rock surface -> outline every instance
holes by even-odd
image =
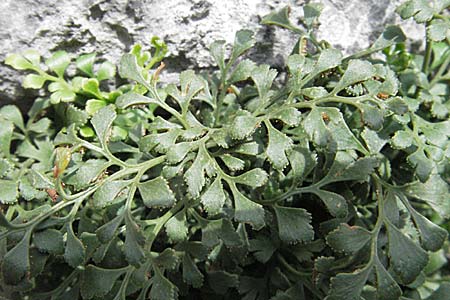
[[[208,51],[209,44],[217,38],[232,42],[236,31],[243,28],[250,29],[257,33],[258,47],[252,52],[252,59],[261,60],[279,66],[297,39],[285,30],[259,25],[261,18],[273,10],[278,9],[289,3],[292,9],[291,18],[296,23],[296,16],[302,16],[302,4],[308,1],[300,0],[283,1],[279,0],[86,0],[3,0],[0,4],[0,61],[3,61],[7,53],[18,52],[31,48],[39,50],[44,56],[48,56],[50,52],[63,49],[74,54],[88,53],[95,51],[113,62],[117,62],[122,54],[137,42],[148,46],[151,36],[158,35],[169,45],[170,56],[165,60],[167,67],[163,80],[174,81],[176,72],[188,68],[207,68],[213,66]],[[323,0],[324,8],[320,21],[321,25],[317,38],[327,40],[333,45],[349,53],[368,46],[382,30],[385,24],[400,22],[393,10],[400,0]],[[22,74],[0,63],[0,106],[11,101],[24,101],[28,98],[35,96],[34,91],[24,91],[20,84]],[[419,41],[422,37],[423,31],[404,22],[408,35]]]

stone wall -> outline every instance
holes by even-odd
[[[117,63],[121,55],[137,42],[147,45],[154,34],[167,41],[171,55],[165,60],[167,67],[163,80],[170,81],[176,80],[174,74],[180,70],[188,68],[207,68],[213,66],[207,50],[210,43],[216,39],[224,39],[231,43],[236,31],[243,28],[254,30],[257,34],[258,46],[252,53],[252,58],[276,65],[282,64],[284,57],[295,42],[295,37],[284,30],[259,25],[261,18],[270,12],[290,3],[292,11],[291,16],[294,23],[296,16],[302,16],[301,6],[307,1],[301,0],[284,1],[280,0],[56,0],[2,0],[0,6],[0,61],[3,61],[7,53],[22,51],[29,48],[38,49],[45,57],[52,51],[63,49],[76,54],[96,51],[105,58]],[[386,24],[400,22],[393,10],[400,0],[323,0],[324,10],[320,19],[321,25],[318,37],[349,53],[368,46]],[[22,74],[2,64],[0,68],[0,106],[10,101],[26,101],[34,96],[33,91],[24,91],[19,84]],[[424,32],[406,23],[406,31],[412,33],[413,37],[420,40]]]

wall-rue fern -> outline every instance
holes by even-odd
[[[158,79],[168,47],[155,37],[149,52],[136,45],[117,65],[97,59],[94,53],[75,58],[61,50],[43,62],[36,50],[7,56],[5,63],[19,70],[29,70],[22,85],[42,92],[25,116],[13,105],[0,107],[0,299],[140,299],[171,300],[175,299],[318,300],[400,300],[415,299],[444,300],[450,293],[450,273],[447,266],[450,205],[449,87],[450,37],[449,1],[408,0],[396,10],[404,18],[413,18],[427,27],[425,54],[409,53],[401,28],[389,25],[370,48],[347,57],[327,43],[316,39],[314,33],[322,5],[305,4],[301,28],[290,21],[287,7],[264,18],[262,24],[279,26],[299,34],[299,40],[281,71],[243,57],[255,43],[252,31],[240,30],[228,51],[224,41],[214,42],[209,48],[219,70],[208,74],[198,74],[191,70],[180,72],[178,84],[163,85]],[[103,82],[117,75],[130,83],[114,87]],[[65,71],[71,64],[78,72],[72,76]]]

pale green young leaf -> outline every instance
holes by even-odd
[[[126,54],[124,55],[123,55],[120,61],[118,69],[119,70],[119,74],[122,78],[129,79],[133,80],[141,84],[149,90],[150,86],[143,76],[141,68],[138,66],[136,56],[132,54]]]
[[[96,76],[98,81],[102,81],[108,79],[114,78],[114,77],[116,74],[116,66],[110,62],[108,61],[106,61],[102,63],[97,71],[97,72]]]
[[[289,6],[284,7],[278,11],[273,12],[262,18],[261,24],[268,25],[274,25],[282,27],[297,32],[300,30],[294,26],[290,21],[289,18],[289,14],[290,10]]]
[[[281,240],[288,243],[308,242],[314,239],[314,232],[311,223],[311,214],[306,211],[305,209],[301,208],[274,206],[275,213],[277,218],[278,228],[279,235]]]
[[[268,145],[266,150],[266,154],[269,160],[272,164],[274,168],[281,171],[286,167],[289,163],[287,156],[288,151],[292,148],[293,144],[292,140],[283,133],[274,128],[271,123],[268,121],[264,123],[266,125],[268,132]]]
[[[114,284],[117,280],[125,271],[125,269],[107,269],[99,267],[92,265],[88,265],[82,273],[81,277],[80,292],[83,299],[91,299],[95,297],[104,297],[112,288]]]
[[[243,170],[245,166],[245,161],[242,160],[229,154],[225,154],[220,156],[221,159],[230,171],[236,171]]]
[[[139,143],[139,147],[141,151],[148,152],[154,149],[160,153],[166,153],[170,148],[174,146],[177,139],[181,133],[179,130],[173,129],[163,133],[156,133],[147,135],[140,139]]]
[[[221,211],[226,199],[221,180],[221,177],[218,176],[201,197],[200,199],[208,215],[215,215],[221,212]]]
[[[67,239],[65,248],[64,253],[64,259],[71,267],[75,268],[78,266],[83,264],[85,259],[85,247],[75,234],[74,234],[71,223],[67,223],[66,227],[67,235]]]
[[[19,283],[20,281],[26,274],[30,270],[29,249],[29,245],[30,241],[31,231],[27,231],[22,239],[11,249],[6,253],[2,259],[2,263],[1,267],[3,280],[7,284],[13,285]]]
[[[171,218],[168,221],[165,225],[165,230],[167,234],[167,235],[172,242],[177,243],[181,242],[187,239],[188,231],[188,225],[186,219],[186,215],[185,211],[182,210],[175,215]]]
[[[343,252],[349,254],[356,252],[362,248],[371,240],[372,236],[370,232],[364,228],[357,226],[350,226],[344,223],[334,230],[328,234],[326,238],[327,244],[335,250],[339,252]]]
[[[9,156],[13,130],[14,130],[14,126],[12,122],[10,121],[0,119],[0,154],[4,154],[1,156]]]
[[[71,61],[71,59],[68,53],[64,51],[60,50],[52,54],[52,56],[45,61],[45,63],[49,68],[51,70],[55,72],[59,77],[63,77],[65,71]]]
[[[88,53],[90,54],[86,54],[79,56],[76,60],[76,64],[75,62],[77,69],[78,69],[87,75],[91,77],[93,77],[94,76],[93,71],[93,65],[95,61],[96,55],[96,53]]]
[[[34,69],[34,67],[33,63],[21,55],[17,54],[13,53],[15,54],[9,54],[5,59],[5,64],[10,66],[14,68],[15,69],[19,70]]]
[[[149,126],[149,130],[165,130],[178,129],[182,128],[181,125],[174,123],[164,119],[160,116],[158,116],[147,126]]]
[[[107,105],[106,101],[103,100],[91,99],[87,101],[86,100],[86,104],[85,109],[88,114],[92,116],[99,110]]]
[[[143,182],[139,183],[138,188],[141,196],[145,205],[150,208],[155,207],[171,207],[175,203],[176,199],[167,182],[162,176]]]
[[[342,57],[342,52],[336,49],[330,48],[322,51],[314,67],[313,74],[318,74],[327,70],[333,68],[337,66],[341,63]]]
[[[235,213],[234,218],[235,216],[236,221],[243,223],[247,223],[251,225],[256,230],[258,230],[265,226],[265,222],[264,217],[265,213],[262,205],[254,202],[246,197],[237,189],[235,185],[231,184],[231,188],[234,200]]]
[[[43,86],[46,80],[46,78],[42,76],[34,74],[28,74],[24,79],[23,83],[22,84],[24,88],[39,89]]]
[[[428,255],[419,245],[414,242],[393,225],[389,224],[387,227],[389,245],[389,249],[388,253],[390,258],[390,263],[394,272],[399,276],[403,283],[407,284],[414,281],[427,264],[428,260]]]

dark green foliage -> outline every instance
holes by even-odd
[[[189,69],[180,73],[179,85],[157,82],[168,47],[155,37],[151,51],[143,51],[139,45],[123,56],[117,68],[120,77],[130,82],[105,90],[102,81],[116,77],[116,65],[98,61],[94,53],[74,58],[60,50],[42,63],[40,55],[33,50],[7,56],[5,63],[19,70],[29,70],[22,85],[42,91],[26,117],[13,105],[0,107],[0,298],[52,300],[57,299],[171,300],[175,299],[318,300],[442,300],[449,295],[448,236],[450,209],[449,181],[450,177],[449,69],[450,59],[448,14],[441,12],[449,6],[449,1],[408,0],[397,9],[400,15],[426,24],[427,39],[425,55],[407,52],[404,34],[398,26],[388,26],[371,47],[347,57],[324,41],[317,41],[314,35],[322,5],[306,4],[301,22],[290,21],[288,6],[263,18],[263,24],[280,26],[299,35],[298,43],[288,58],[286,68],[276,71],[267,65],[258,65],[242,56],[256,43],[250,30],[237,31],[234,44],[227,48],[224,41],[214,42],[209,48],[219,70],[202,76]],[[74,63],[78,74],[69,77],[65,70]],[[380,50],[385,55],[373,57]]]

